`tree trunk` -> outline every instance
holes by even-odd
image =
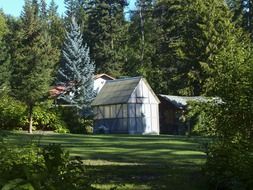
[[[33,119],[33,105],[29,105],[29,114],[28,112],[29,116],[28,114],[29,124],[28,133],[32,134]]]

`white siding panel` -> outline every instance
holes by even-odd
[[[151,130],[151,118],[150,117],[146,117],[142,119],[145,121],[143,121],[145,124],[145,129],[144,133],[149,133]]]
[[[143,82],[141,81],[136,88],[136,97],[138,98],[139,97],[143,97]]]
[[[157,104],[157,101],[154,95],[152,94],[154,93],[149,92],[149,99],[151,104]]]
[[[111,115],[110,117],[111,113],[111,107],[109,106],[104,106],[104,117],[107,118],[111,118]]]
[[[143,97],[149,98],[149,91],[150,91],[144,82],[142,80],[142,82],[143,86],[142,84],[143,92]]]
[[[144,112],[143,110],[145,117],[151,117],[151,108],[150,104],[144,104],[143,107]]]
[[[105,84],[106,80],[101,78],[97,78],[99,79],[94,80],[94,91],[96,91],[98,93],[102,88]]]
[[[111,111],[110,118],[117,118],[117,112],[118,114],[116,107],[116,105],[111,105],[110,108],[111,106]]]

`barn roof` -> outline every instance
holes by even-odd
[[[127,103],[131,95],[142,78],[143,77],[134,77],[130,78],[120,79],[107,81],[103,87],[93,102],[92,101],[92,106],[101,105],[106,105],[123,103]]]
[[[206,97],[200,96],[182,96],[166,95],[160,94],[159,96],[163,98],[167,101],[171,103],[176,107],[179,109],[183,109],[188,105],[186,104],[190,101],[202,102],[206,102],[208,99]]]

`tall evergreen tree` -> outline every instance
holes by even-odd
[[[39,4],[40,10],[40,15],[42,19],[45,18],[43,19],[47,18],[47,4],[45,0],[40,0]]]
[[[62,61],[58,72],[59,74],[58,78],[58,82],[67,85],[68,93],[64,94],[59,97],[69,103],[77,107],[81,111],[89,111],[91,101],[95,98],[94,87],[94,74],[95,68],[94,63],[90,60],[89,53],[89,49],[87,45],[83,45],[83,40],[81,32],[79,27],[74,18],[72,18],[72,22],[71,27],[69,32],[67,32],[65,41],[62,53]]]
[[[29,133],[32,133],[33,115],[33,109],[36,103],[43,101],[47,96],[50,84],[52,80],[52,69],[55,63],[54,56],[54,51],[51,46],[50,39],[47,34],[43,27],[39,18],[38,6],[36,1],[26,0],[21,17],[21,24],[15,40],[17,44],[17,48],[13,54],[12,63],[12,74],[11,79],[12,95],[19,100],[23,102],[27,105],[28,112],[29,126]]]
[[[56,55],[59,60],[60,58],[61,50],[63,45],[65,32],[64,25],[64,19],[60,17],[57,11],[58,7],[55,3],[55,2],[56,1],[52,0],[51,1],[48,8],[47,15],[48,32],[51,38],[51,42],[52,46],[55,50],[55,55]]]
[[[145,1],[143,0],[136,0],[136,10],[133,10],[131,16],[131,20],[129,28],[129,41],[128,48],[129,46],[128,57],[128,61],[125,68],[128,72],[128,75],[142,75],[147,77],[146,72],[151,67],[152,59],[155,53],[154,44],[156,37],[157,29],[153,15],[155,2],[152,0]]]
[[[95,60],[97,72],[105,72],[114,76],[119,76],[122,72],[122,67],[125,62],[124,48],[125,40],[125,36],[126,30],[124,16],[124,9],[127,4],[125,0],[118,1],[112,0],[108,0],[104,1],[100,0],[93,0],[89,2],[88,30],[85,36],[91,49],[91,57]]]
[[[77,15],[77,14],[79,6],[79,1],[77,0],[64,0],[65,8],[66,8],[65,15],[66,15],[65,18],[65,25],[67,29],[71,28],[72,21],[71,18],[75,17],[76,19]]]
[[[152,66],[148,76],[149,81],[151,81],[151,85],[155,88],[156,92],[163,93],[185,95],[199,95],[205,92],[204,91],[203,87],[208,76],[208,67],[213,64],[213,59],[219,51],[219,49],[227,46],[228,37],[225,34],[227,24],[231,19],[231,15],[228,10],[224,11],[226,8],[224,1],[218,0],[213,1],[209,0],[205,1],[199,0],[161,0],[157,2],[154,14],[156,20],[157,34],[155,45],[155,56],[152,62]]]

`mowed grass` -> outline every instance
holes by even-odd
[[[204,153],[202,144],[203,138],[190,138],[179,136],[166,136],[168,135],[152,136],[120,135],[88,135],[43,133],[39,134],[30,135],[23,133],[8,133],[6,140],[10,143],[19,144],[21,145],[32,142],[41,145],[53,143],[60,144],[67,151],[69,151],[71,156],[78,156],[82,158],[87,170],[87,174],[91,176],[93,186],[100,189],[108,189],[116,187],[119,189],[133,189],[140,190],[144,189],[189,190],[200,190],[207,189],[207,181],[203,173],[202,168],[206,158],[206,154]]]

